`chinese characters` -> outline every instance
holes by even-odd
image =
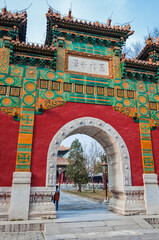
[[[108,62],[109,61],[103,60],[98,60],[89,58],[85,58],[72,56],[68,56],[68,70],[71,71],[79,72],[84,73],[100,75],[104,75],[108,76],[109,75]]]

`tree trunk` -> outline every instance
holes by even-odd
[[[95,193],[94,183],[93,180],[93,175],[92,177],[92,192]]]
[[[78,187],[78,191],[81,192],[81,184],[79,182]]]

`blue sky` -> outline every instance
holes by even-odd
[[[135,33],[131,36],[127,42],[129,44],[134,41],[140,41],[144,42],[144,36],[148,34],[148,27],[150,32],[154,26],[159,26],[159,24],[157,20],[159,7],[159,0],[97,0],[48,0],[48,3],[55,9],[61,12],[61,14],[66,15],[72,3],[72,14],[74,17],[93,21],[97,20],[101,22],[106,22],[108,17],[112,16],[112,25],[119,23],[120,24],[131,22],[132,30],[135,30]],[[32,2],[32,6],[28,10],[28,17],[27,40],[30,42],[43,43],[45,38],[46,28],[46,19],[45,15],[48,10],[48,6],[45,0],[6,0],[8,10],[14,11],[15,10],[21,10],[27,8]],[[4,8],[4,0],[0,0],[0,8]]]

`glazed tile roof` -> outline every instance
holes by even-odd
[[[69,165],[68,159],[61,157],[57,157],[57,163],[58,167],[60,165]]]
[[[54,53],[57,48],[52,45],[51,46],[43,45],[36,44],[32,43],[27,43],[18,41],[18,40],[16,41],[12,40],[11,42],[13,45],[14,50],[18,51],[29,52],[27,53],[33,52],[31,53],[46,55],[44,54],[49,55],[53,56],[52,55],[53,53],[53,51]]]
[[[155,51],[159,52],[159,39],[157,36],[156,41],[155,43],[154,40],[154,39],[149,36],[145,43],[146,43],[144,47],[141,52],[140,52],[136,58],[137,59],[141,60],[145,60],[147,58],[150,51]]]
[[[62,17],[61,14],[58,13],[49,8],[47,15],[46,13],[47,21],[47,31],[49,31],[48,27],[49,28],[51,27],[49,21],[50,23],[51,19],[55,26],[56,24],[61,28],[65,28],[80,31],[85,32],[89,32],[93,34],[97,34],[106,36],[123,37],[127,38],[130,35],[134,33],[131,30],[130,24],[119,27],[121,26],[114,25],[112,28],[111,24],[111,20],[109,18],[106,25],[98,22],[90,22],[82,20],[75,19],[71,16],[71,12],[70,10],[68,16],[66,16]]]
[[[133,67],[143,69],[152,71],[156,71],[159,66],[159,63],[157,63],[150,61],[139,60],[135,58],[136,59],[130,59],[124,58],[123,57],[122,62],[125,62],[126,63],[126,67]]]
[[[59,151],[69,151],[70,149],[70,147],[66,147],[62,145],[61,145],[58,150]]]
[[[2,13],[0,13],[0,26],[5,26],[15,28],[15,27],[19,29],[19,37],[20,41],[25,41],[26,34],[27,20],[27,15],[26,11],[20,12],[22,13],[14,12],[16,13],[11,13],[10,11],[8,12],[6,8],[3,8],[2,11]]]
[[[3,8],[1,13],[0,14],[0,20],[4,22],[4,21],[8,21],[12,22],[10,21],[17,22],[23,22],[23,23],[27,21],[27,13],[26,11],[19,13],[18,12],[12,13],[10,11],[8,12],[6,8]]]

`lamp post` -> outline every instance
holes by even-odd
[[[60,190],[61,177],[61,173],[62,169],[60,168],[58,168],[59,178],[59,188]]]
[[[103,165],[104,178],[105,176],[104,180],[105,178],[105,201],[108,201],[107,196],[107,176],[108,164],[105,162],[104,161],[102,165]]]

